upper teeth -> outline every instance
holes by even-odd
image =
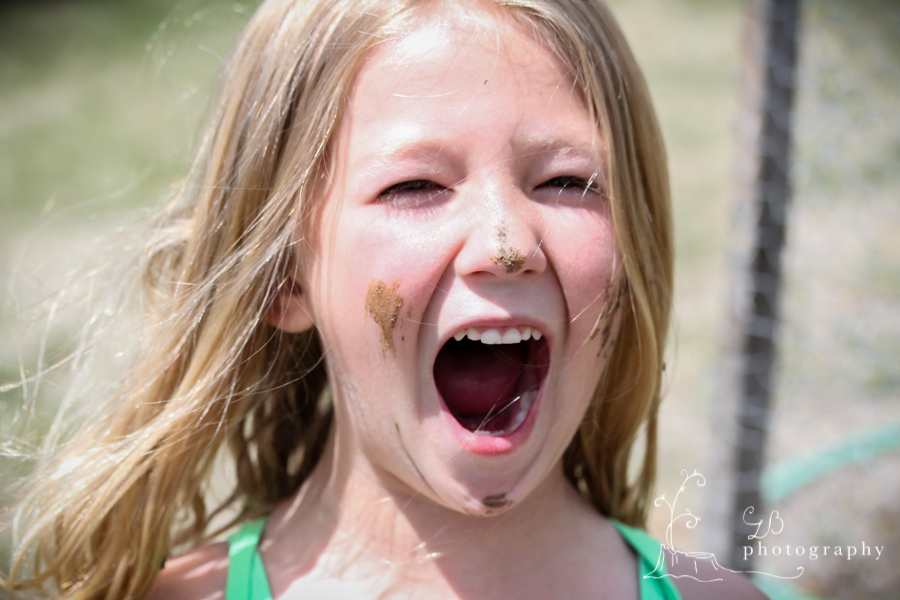
[[[515,344],[533,338],[540,341],[542,334],[537,330],[527,326],[518,328],[515,327],[506,329],[502,331],[496,328],[491,328],[481,331],[474,328],[469,328],[458,332],[453,336],[455,340],[459,341],[466,337],[474,341],[480,341],[485,344],[491,345],[502,344]]]

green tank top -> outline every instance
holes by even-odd
[[[226,593],[226,600],[273,600],[262,559],[258,551],[258,544],[263,532],[266,522],[264,518],[244,524],[239,530],[229,537],[229,563]],[[657,576],[665,573],[664,561],[660,561],[660,544],[648,534],[642,530],[627,526],[615,520],[610,520],[620,533],[623,538],[635,551],[638,557],[639,587],[640,600],[682,600],[670,578]]]

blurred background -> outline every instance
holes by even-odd
[[[773,598],[900,598],[900,310],[900,3],[896,0],[805,0],[802,4],[793,127],[793,196],[788,215],[776,372],[763,481],[765,515],[776,509],[783,529],[762,541],[770,547],[844,546],[844,556],[768,556],[755,566]],[[110,240],[154,208],[188,169],[223,62],[258,2],[145,0],[43,0],[0,3],[0,286],[0,420],[0,507],[15,503],[11,486],[29,467],[18,455],[40,442],[65,378],[45,377],[40,385],[12,386],[65,357],[86,313],[58,293],[103,259]],[[666,393],[662,416],[657,493],[674,499],[687,473],[703,473],[707,486],[688,482],[677,506],[702,518],[695,528],[674,527],[674,543],[681,550],[714,552],[725,564],[735,412],[733,373],[739,285],[753,216],[747,205],[746,122],[752,119],[746,73],[753,58],[747,33],[752,27],[749,4],[735,0],[610,0],[648,79],[662,125],[670,158],[677,240],[675,329],[668,353]],[[665,505],[651,514],[650,532],[663,539],[671,516]],[[847,546],[883,546],[882,557],[846,557]],[[9,558],[8,532],[0,532],[0,569]],[[23,397],[36,399],[23,413]]]

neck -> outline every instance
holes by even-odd
[[[466,515],[432,502],[382,475],[358,455],[342,456],[346,451],[333,437],[313,474],[293,499],[280,507],[271,519],[267,535],[271,549],[262,548],[271,567],[277,561],[281,572],[290,573],[285,584],[303,577],[346,581],[382,589],[413,584],[434,589],[433,597],[440,597],[437,587],[459,594],[464,588],[483,593],[493,586],[503,587],[501,597],[510,592],[509,584],[499,580],[497,573],[507,573],[521,580],[528,573],[548,573],[548,560],[558,561],[563,569],[569,550],[580,545],[576,541],[584,535],[584,522],[597,520],[597,516],[567,483],[560,465],[539,487],[506,513],[491,517]]]

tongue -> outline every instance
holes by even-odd
[[[516,395],[525,366],[525,344],[488,345],[465,339],[459,342],[452,340],[446,344],[439,353],[434,366],[434,376],[437,387],[445,403],[453,414],[463,417],[484,416],[496,405],[501,405]]]

